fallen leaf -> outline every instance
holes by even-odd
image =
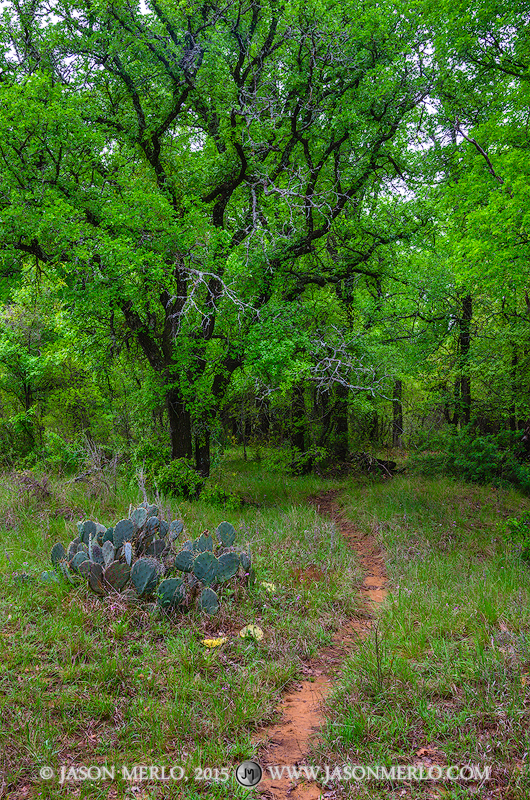
[[[203,644],[208,648],[213,648],[218,647],[222,645],[227,641],[227,637],[222,637],[218,638],[207,639],[203,640]]]
[[[260,585],[268,591],[271,592],[275,592],[276,590],[276,586],[273,582],[262,581]]]

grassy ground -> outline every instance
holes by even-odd
[[[498,798],[520,800],[530,797],[529,744],[530,730],[530,572],[502,536],[506,518],[528,510],[529,502],[517,493],[467,485],[450,480],[397,477],[390,482],[351,484],[343,496],[344,510],[362,529],[376,531],[386,553],[391,589],[374,632],[349,659],[329,705],[329,718],[324,745],[316,756],[315,763],[374,765],[424,765],[425,770],[434,765],[475,765],[492,767],[490,782],[368,781],[335,782],[342,798]]]
[[[236,525],[240,545],[250,541],[258,571],[258,584],[238,602],[228,597],[214,619],[194,612],[172,619],[156,619],[140,608],[128,607],[115,597],[98,600],[83,587],[71,589],[34,580],[20,583],[12,575],[24,570],[34,578],[49,567],[49,552],[54,541],[68,542],[75,533],[75,520],[88,517],[110,524],[141,500],[138,491],[123,483],[96,481],[84,485],[7,476],[0,479],[0,574],[3,588],[0,601],[0,798],[233,798],[250,796],[232,779],[232,767],[255,753],[251,739],[258,726],[271,720],[283,689],[299,675],[303,661],[330,641],[332,631],[355,609],[360,574],[333,525],[317,516],[306,500],[312,494],[341,485],[345,512],[361,529],[376,531],[386,552],[391,590],[374,632],[348,660],[329,704],[329,722],[313,763],[323,765],[486,765],[492,768],[491,782],[388,782],[331,780],[325,790],[334,798],[497,798],[521,800],[530,796],[528,764],[530,696],[530,573],[501,535],[505,519],[530,508],[530,502],[517,494],[440,479],[399,476],[390,481],[333,483],[316,477],[290,478],[254,458],[244,462],[235,450],[217,467],[214,481],[249,500],[239,511],[228,511],[202,503],[166,503],[166,518],[181,518],[190,537],[226,518]],[[185,767],[189,781],[122,779],[121,769],[146,764]],[[115,779],[58,783],[61,766],[99,765],[115,768]],[[247,623],[260,624],[266,635],[261,643],[239,639],[238,631]],[[223,648],[207,650],[202,639],[223,634],[229,638]],[[212,780],[208,768],[231,770],[229,780]],[[52,767],[56,777],[46,781],[39,778],[41,767]],[[273,593],[260,585],[261,580],[276,584]],[[310,583],[305,579],[320,574],[321,581]]]
[[[40,582],[40,571],[50,568],[49,553],[56,540],[67,544],[76,534],[75,519],[92,518],[111,525],[142,500],[136,489],[103,480],[82,484],[62,482],[37,474],[35,478],[5,474],[0,480],[0,577],[3,589],[0,600],[0,798],[95,798],[248,797],[232,778],[233,766],[255,754],[252,737],[258,726],[272,719],[282,691],[300,672],[302,662],[331,640],[331,632],[354,610],[360,575],[333,524],[318,517],[305,500],[313,491],[333,485],[313,478],[293,479],[266,471],[256,462],[243,462],[235,452],[218,469],[217,479],[232,491],[240,489],[251,503],[236,512],[196,503],[166,503],[166,519],[182,518],[187,538],[216,527],[223,518],[232,521],[238,531],[238,544],[250,543],[257,569],[257,585],[238,602],[229,597],[215,618],[192,612],[173,618],[156,619],[141,608],[128,607],[115,595],[99,601],[84,585],[73,588]],[[184,766],[190,781],[122,779],[122,769],[147,764],[163,767]],[[85,780],[59,784],[61,766],[98,765],[116,769],[114,781]],[[266,634],[260,643],[241,639],[237,632],[248,623],[257,623]],[[228,642],[216,650],[206,649],[203,638],[227,635]],[[45,766],[54,770],[54,778],[42,781],[38,772]],[[305,571],[323,576],[318,585],[305,580]],[[229,781],[220,773],[200,770],[230,768]],[[261,586],[261,580],[275,584],[274,592]],[[15,576],[22,571],[31,577],[21,583]]]

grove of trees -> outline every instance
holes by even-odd
[[[97,0],[12,0],[3,4],[0,34],[0,461],[8,466],[44,457],[68,467],[86,440],[133,458],[193,459],[197,472],[209,475],[212,454],[231,438],[288,444],[294,468],[304,472],[320,461],[338,462],[357,449],[425,445],[438,431],[466,431],[469,436],[510,433],[512,442],[522,439],[530,414],[530,34],[529,3],[488,0],[406,4],[398,0],[279,2],[271,0],[104,2]]]

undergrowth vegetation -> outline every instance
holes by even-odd
[[[5,510],[0,527],[0,567],[3,589],[0,605],[0,703],[3,795],[8,798],[136,797],[141,789],[143,798],[245,797],[247,793],[233,781],[233,767],[255,753],[253,739],[259,726],[271,720],[285,686],[300,674],[302,663],[331,641],[332,633],[347,616],[355,612],[361,575],[334,525],[318,516],[305,500],[316,488],[315,478],[291,479],[257,472],[257,463],[225,460],[227,486],[244,488],[248,503],[230,514],[239,542],[249,543],[256,572],[256,584],[237,596],[227,592],[218,614],[207,616],[192,606],[179,615],[152,615],[146,608],[128,604],[115,592],[96,598],[84,584],[41,583],[40,571],[51,568],[49,551],[56,541],[68,546],[76,519],[94,518],[109,526],[142,499],[129,484],[118,481],[118,492],[103,484],[96,498],[90,484],[68,483],[41,473],[4,474],[0,487],[0,503]],[[195,768],[229,767],[229,781],[144,782],[138,785],[117,777],[111,784],[88,780],[60,785],[58,779],[61,764],[139,765],[145,764],[182,765],[193,778]],[[200,501],[190,502],[161,497],[156,501],[165,520],[182,519],[188,537],[196,540],[205,529],[215,531],[219,521],[219,508]],[[251,623],[259,626],[265,634],[261,641],[239,637],[240,630]],[[38,776],[43,765],[55,770],[55,779],[44,781]],[[210,649],[203,642],[211,638],[227,638],[222,646]]]
[[[453,476],[473,483],[508,488],[512,486],[517,487],[526,494],[530,494],[530,462],[521,440],[522,432],[501,431],[497,434],[487,434],[479,435],[469,427],[461,430],[447,430],[431,438],[428,450],[420,451],[409,459],[409,465],[418,473],[428,477],[439,475]]]
[[[376,625],[347,662],[330,704],[325,746],[317,759],[368,765],[478,765],[491,767],[491,779],[480,785],[480,781],[396,783],[352,782],[341,796],[374,800],[393,797],[492,798],[523,800],[530,794],[530,776],[528,770],[530,701],[530,574],[517,549],[505,537],[507,521],[530,507],[516,492],[468,486],[449,480],[397,478],[383,485],[352,485],[344,495],[345,513],[364,529],[376,531],[385,550],[391,588]]]
[[[393,479],[359,478],[340,483],[263,467],[265,458],[245,460],[233,449],[211,474],[214,485],[241,498],[241,505],[226,515],[236,527],[238,543],[250,548],[257,579],[241,593],[227,591],[218,613],[208,616],[192,605],[173,616],[127,602],[117,592],[96,598],[84,584],[43,583],[38,579],[42,569],[50,569],[49,554],[53,542],[68,544],[76,520],[94,518],[107,525],[128,514],[142,500],[127,475],[117,478],[117,492],[109,481],[79,483],[36,472],[4,474],[0,486],[0,502],[5,510],[0,529],[0,567],[4,589],[0,602],[0,702],[3,793],[6,798],[183,798],[260,796],[235,784],[232,768],[255,754],[261,726],[272,721],[283,690],[300,676],[304,663],[331,642],[332,634],[346,619],[361,612],[358,597],[362,574],[334,523],[317,515],[307,498],[331,488],[341,488],[344,513],[362,530],[376,535],[383,546],[390,580],[389,593],[371,633],[352,652],[342,668],[328,702],[323,741],[314,745],[313,762],[322,765],[475,765],[492,768],[490,781],[416,782],[333,781],[320,788],[338,798],[471,798],[523,800],[530,794],[528,762],[530,718],[530,574],[525,557],[530,502],[513,489],[473,486],[456,480],[402,475]],[[183,520],[185,537],[196,541],[206,529],[213,533],[219,524],[219,507],[201,499],[155,498],[162,518]],[[195,769],[228,768],[228,780],[133,781],[122,778],[121,765],[181,765],[193,779]],[[115,780],[58,783],[59,769],[66,764],[118,765]],[[256,624],[264,633],[264,639],[240,638],[241,629]],[[45,765],[56,771],[53,780],[41,780],[38,770]],[[204,642],[225,640],[213,648]]]

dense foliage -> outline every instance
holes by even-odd
[[[283,443],[293,472],[325,469],[369,447],[432,445],[431,437],[445,427],[461,434],[447,437],[452,470],[476,480],[512,479],[526,488],[525,448],[519,444],[530,413],[528,386],[530,302],[527,290],[529,151],[528,126],[529,73],[528,16],[522,3],[416,3],[413,11],[396,0],[363,3],[192,2],[100,3],[31,1],[4,4],[0,33],[4,47],[0,65],[0,456],[4,466],[41,460],[67,471],[81,471],[96,457],[140,471],[159,490],[191,497],[201,489],[214,459],[230,440]],[[489,437],[511,432],[510,445],[499,450]]]

